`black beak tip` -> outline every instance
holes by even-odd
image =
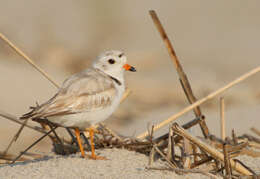
[[[131,69],[130,67],[129,71],[134,72],[136,72],[136,69],[135,68],[131,66]]]

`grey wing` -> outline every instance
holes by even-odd
[[[82,112],[98,110],[111,104],[117,92],[114,84],[110,78],[92,69],[90,69],[77,74],[76,74],[65,80],[61,88],[55,96],[45,103],[40,106],[35,108],[34,110],[29,113],[25,114],[23,118],[30,118],[28,117],[37,118],[43,118],[52,116],[56,116],[69,114],[73,114]]]

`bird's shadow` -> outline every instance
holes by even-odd
[[[70,154],[72,155],[63,155],[47,156],[49,155],[44,156],[41,158],[34,159],[30,160],[20,161],[16,162],[13,164],[6,164],[0,165],[0,169],[1,168],[8,166],[10,167],[21,166],[26,165],[32,163],[36,163],[44,161],[47,161],[51,159],[58,158],[70,158],[79,157],[75,154]]]

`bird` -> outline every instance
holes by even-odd
[[[74,129],[77,141],[80,149],[81,155],[84,159],[86,157],[80,138],[80,131],[88,131],[90,136],[91,150],[91,155],[87,158],[96,159],[102,159],[102,157],[95,154],[94,139],[93,139],[95,130],[94,126],[100,122],[105,120],[116,110],[125,91],[124,71],[129,71],[134,72],[137,70],[132,66],[127,63],[127,58],[123,52],[116,50],[110,50],[102,53],[95,59],[91,67],[90,67],[67,78],[54,96],[44,103],[35,107],[29,112],[20,117],[21,120],[30,119],[36,121],[39,119],[43,119],[57,126]]]

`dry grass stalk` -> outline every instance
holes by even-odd
[[[232,145],[226,145],[226,148],[228,153],[232,153],[243,150],[245,148],[250,144],[247,142],[243,142],[238,144]]]
[[[175,164],[166,157],[160,150],[157,146],[157,145],[152,146],[154,147],[155,151],[161,155],[161,157],[165,159],[171,168],[176,169],[177,167],[177,165]]]
[[[15,116],[1,110],[0,111],[0,116],[9,120],[18,124],[22,125],[24,123],[20,121],[22,120],[20,120]],[[45,133],[45,131],[38,127],[32,126],[28,124],[25,124],[25,126],[38,132]]]
[[[192,147],[189,141],[185,138],[183,140],[183,144],[184,154],[185,156],[183,158],[183,166],[185,169],[189,169],[191,166],[191,161]]]
[[[174,130],[177,134],[182,136],[186,138],[199,147],[204,150],[208,153],[214,158],[223,162],[224,162],[224,155],[220,152],[211,146],[205,143],[197,138],[193,136],[187,132],[182,128],[175,123],[173,126]],[[251,175],[253,174],[249,171],[243,166],[239,163],[238,163],[231,159],[230,161],[231,165],[232,168],[238,172],[244,175]]]
[[[7,147],[4,151],[3,153],[4,155],[7,154],[10,148],[15,141],[15,135],[9,143]]]
[[[175,154],[168,151],[173,150],[174,150],[174,146],[172,145],[174,141],[173,136],[173,130],[171,129],[169,133],[168,140],[171,140],[171,142],[168,141],[168,142],[163,139],[157,143],[157,144],[152,141],[150,141],[153,146],[153,147],[151,150],[149,158],[149,162],[148,165],[150,166],[152,165],[155,153],[156,152],[164,159],[166,160],[169,165],[172,169],[170,170],[174,171],[179,174],[184,173],[190,173],[188,172],[194,173],[194,171],[196,171],[195,173],[199,173],[203,172],[207,173],[207,172],[199,170],[196,170],[182,169],[179,167],[183,167],[178,161],[174,160],[174,157],[171,157]],[[161,151],[168,147],[167,153],[166,155]],[[149,129],[149,134],[151,140],[151,134],[152,133]],[[181,160],[180,157],[176,156],[177,157]],[[210,173],[208,176],[211,175]],[[165,142],[164,142],[161,141],[165,141]],[[166,146],[165,143],[166,142]],[[198,165],[200,165],[199,163]],[[214,176],[213,174],[212,176]]]
[[[225,142],[223,145],[224,162],[224,164],[226,173],[226,177],[229,179],[231,179],[232,169],[231,171],[230,161],[227,149],[226,147],[227,145]]]
[[[22,122],[15,116],[5,112],[1,110],[0,111],[0,116],[5,118],[11,121],[21,125],[24,123]],[[43,134],[47,134],[48,133],[39,127],[35,126],[34,126],[27,124],[25,124],[25,127],[29,128],[35,131],[39,132]],[[69,144],[71,142],[65,139],[63,139],[64,142]],[[51,137],[55,137],[55,136],[50,134]]]
[[[252,141],[249,141],[248,144],[249,146],[257,149],[260,149],[260,144]]]
[[[23,155],[30,149],[34,146],[44,138],[47,136],[57,128],[58,127],[55,127],[53,128],[48,132],[41,137],[32,144],[22,152],[19,154],[21,155],[18,155],[14,160],[13,158],[12,163],[14,163]]]
[[[260,145],[257,143],[252,142],[247,140],[248,139],[240,139],[238,144],[236,145],[228,145],[227,148],[228,152],[230,156],[230,158],[232,158],[236,157],[240,155],[247,155],[253,157],[260,157],[260,152],[255,151],[251,149],[246,148],[249,147],[260,149]],[[222,145],[224,144],[217,142],[219,141],[211,141],[210,144],[211,145],[218,149],[222,149]]]
[[[256,129],[257,128],[252,127],[250,130],[260,137],[260,130]]]
[[[181,126],[185,129],[188,129],[194,126],[199,122],[200,118],[196,118],[192,120]],[[161,136],[156,139],[155,140],[155,141],[159,141],[165,139],[167,139],[169,134],[165,134]],[[180,136],[178,136],[174,138],[174,140],[177,144],[182,138]]]
[[[118,140],[120,141],[118,142],[123,142],[123,139],[119,136],[113,131],[107,127],[104,123],[102,123],[102,122],[98,124],[102,127],[110,134]]]
[[[187,77],[181,65],[173,47],[161,23],[155,11],[154,10],[150,10],[149,12],[153,21],[163,40],[170,56],[173,62],[179,76],[180,82],[184,91],[185,94],[190,104],[191,104],[197,101],[197,100],[192,91],[192,89]],[[202,119],[199,121],[200,126],[202,130],[203,135],[207,138],[209,134],[209,130],[207,126],[204,118],[200,118]],[[196,117],[198,117],[202,116],[202,114],[199,106],[198,105],[195,109],[194,107],[194,113]]]
[[[24,128],[27,123],[29,119],[26,119],[23,123],[22,125],[14,136],[12,140],[15,141],[19,138],[20,134]]]
[[[235,131],[236,130],[232,129],[232,139],[234,144],[238,144],[238,139],[235,133]]]
[[[225,104],[224,97],[221,97],[220,100],[220,116],[221,132],[221,139],[224,140],[225,140],[226,136],[226,130],[225,115]]]
[[[224,92],[235,85],[239,83],[240,83],[246,79],[259,72],[260,72],[260,66],[257,67],[234,80],[223,87],[211,93],[205,97],[201,99],[189,106],[185,108],[178,113],[173,115],[159,124],[155,125],[154,130],[155,131],[156,131],[163,127],[171,122],[175,121],[176,119],[185,114],[191,110],[202,104],[218,95],[222,94]],[[147,130],[146,132],[143,133],[137,136],[138,139],[142,139],[146,137],[148,134]]]
[[[148,166],[150,166],[154,163],[154,159],[155,151],[154,147],[153,147],[150,152],[149,157]]]
[[[171,168],[170,170],[171,170],[179,174],[182,173],[199,173],[204,175],[209,176],[213,178],[218,178],[212,174],[205,172],[201,170],[193,169],[184,169],[176,168],[176,165],[171,162],[160,150],[155,144],[154,147],[157,153],[158,152],[160,154],[163,159],[165,159]],[[153,168],[148,168],[151,169]]]
[[[175,148],[173,148],[174,143],[173,145],[171,138],[172,140],[173,132],[173,131],[171,127],[170,126],[169,132],[168,141],[167,156],[167,157],[170,161],[172,157],[172,153],[175,152],[171,150]]]
[[[192,149],[193,151],[191,152],[196,153],[198,152],[198,148],[195,146],[197,145],[191,144],[192,145]],[[194,158],[194,163],[198,162],[199,160],[197,155],[195,155]]]
[[[226,148],[230,156],[230,158],[234,158],[233,157],[238,155],[241,154],[242,151],[248,146],[249,146],[249,142],[246,140],[245,140],[240,143],[232,145],[231,144],[226,146]],[[209,142],[208,144],[215,147],[215,148],[219,149],[223,149],[223,143],[218,141],[207,141]]]
[[[210,162],[213,158],[211,157],[206,157],[202,159],[197,161],[192,164],[191,164],[190,168],[192,169],[197,167],[203,164]]]
[[[2,160],[11,161],[15,159],[16,155],[3,152],[0,152],[0,160]],[[20,157],[18,161],[22,161],[29,160],[29,158],[21,157],[21,159]]]
[[[33,159],[37,159],[45,157],[44,156],[44,155],[36,153],[27,152],[23,154],[26,156],[29,156],[33,158]]]
[[[248,134],[244,134],[240,136],[239,135],[238,139],[246,139],[250,141],[252,141],[256,143],[260,144],[260,139]]]
[[[40,123],[41,126],[44,131],[48,131],[51,130],[49,126],[43,123]],[[51,135],[48,135],[48,136],[54,145],[54,143],[57,143],[57,140],[59,139],[57,139]]]
[[[122,99],[121,99],[120,103],[124,102],[127,98],[132,92],[131,90],[127,88],[124,94],[123,95]]]
[[[7,154],[12,145],[18,138],[21,131],[24,127],[24,126],[28,126],[27,123],[28,122],[21,123],[23,122],[21,122],[17,119],[16,119],[12,116],[4,112],[0,111],[0,116],[4,117],[8,119],[9,119],[14,122],[18,122],[17,123],[22,125],[18,131],[11,140],[8,145],[4,152],[4,154]],[[34,127],[33,129],[35,129]]]
[[[149,154],[149,157],[148,166],[151,166],[153,164],[155,155],[155,147],[153,146]],[[149,142],[152,144],[150,145],[154,145],[153,138],[153,131],[154,127],[153,124],[150,132],[149,127],[148,125],[149,137]]]
[[[244,163],[237,159],[234,159],[234,161],[240,164],[246,168],[247,170],[251,172],[253,176],[257,174],[249,167],[244,164]]]
[[[53,80],[51,78],[45,71],[41,68],[30,58],[21,50],[16,46],[6,37],[1,33],[0,34],[0,38],[4,41],[18,54],[22,57],[32,66],[38,71],[46,78],[56,87],[59,88],[59,85]]]
[[[241,155],[246,155],[257,158],[260,157],[260,152],[259,152],[252,150],[248,149],[244,149],[241,151]]]

